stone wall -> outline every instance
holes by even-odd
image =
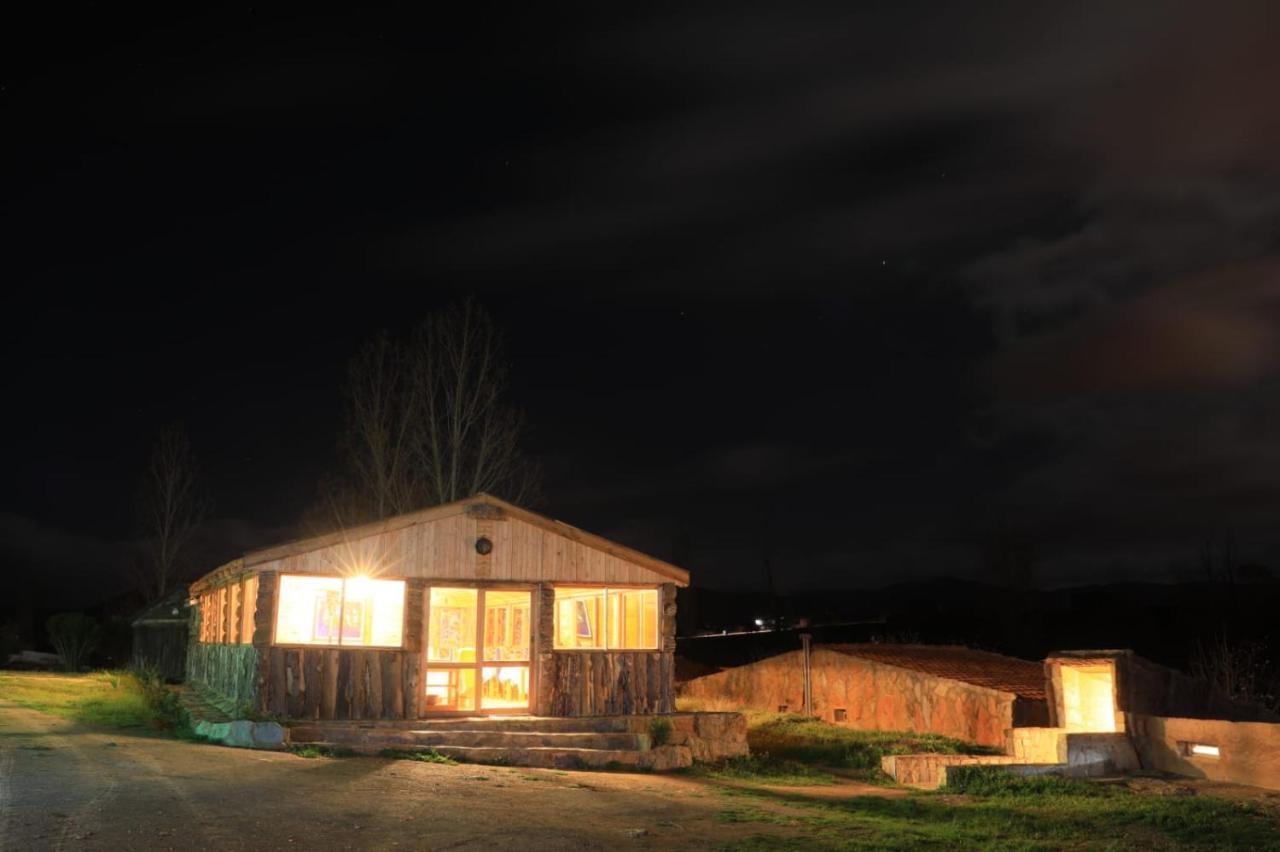
[[[1143,767],[1189,776],[1280,790],[1280,724],[1163,717],[1133,714],[1130,718],[1130,733]],[[1192,744],[1215,746],[1220,750],[1217,757],[1196,755],[1189,751]]]
[[[881,769],[899,784],[929,789],[936,788],[945,782],[945,768],[953,766],[994,765],[1009,765],[1017,762],[1015,757],[1001,755],[911,754],[913,755],[888,755],[881,758]]]
[[[1008,732],[1008,741],[1004,752],[1016,758],[1019,763],[1036,764],[1067,763],[1067,743],[1065,737],[1065,729],[1052,727],[1015,727]]]
[[[1013,725],[1015,695],[817,648],[811,655],[813,714],[826,721],[859,729],[907,731],[938,734],[998,748],[1006,747],[1006,733]],[[797,651],[694,679],[681,686],[680,697],[706,707],[802,712],[804,691],[803,652]]]

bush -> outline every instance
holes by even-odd
[[[649,730],[652,747],[659,747],[664,745],[670,740],[670,736],[672,732],[672,724],[669,718],[657,716],[650,720]]]
[[[100,628],[96,620],[80,612],[55,614],[46,621],[46,630],[52,645],[59,656],[66,671],[80,672],[82,664],[97,646],[101,633]]]
[[[191,726],[189,713],[182,704],[177,692],[167,686],[164,678],[156,669],[148,667],[134,671],[134,675],[144,699],[153,716],[152,725],[158,729],[189,734]]]
[[[0,665],[6,664],[10,656],[19,653],[22,649],[22,633],[19,623],[15,620],[8,620],[0,624]]]

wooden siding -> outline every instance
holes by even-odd
[[[542,673],[548,693],[547,716],[579,716],[666,713],[672,712],[672,655],[664,652],[627,651],[609,652],[571,652],[560,651],[552,653],[549,667]]]
[[[460,513],[305,552],[268,560],[252,567],[257,571],[309,574],[366,574],[389,577],[528,582],[650,584],[670,581],[652,570],[511,516],[492,518]],[[475,541],[483,535],[493,542],[492,552],[485,557],[476,553]]]
[[[169,682],[180,681],[185,677],[188,646],[188,627],[185,621],[167,623],[135,624],[133,628],[133,640],[131,666],[138,671],[153,671]]]
[[[266,712],[293,719],[324,720],[386,720],[414,718],[416,714],[416,692],[418,681],[418,652],[327,648],[269,647],[263,667],[268,671],[261,703]]]

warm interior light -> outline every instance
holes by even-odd
[[[349,596],[364,597],[369,594],[371,578],[366,575],[358,575],[346,578],[346,591]]]
[[[1087,732],[1114,732],[1116,728],[1112,670],[1110,666],[1063,666],[1061,670],[1062,696],[1065,724],[1067,730]]]

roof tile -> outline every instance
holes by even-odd
[[[870,661],[912,670],[1015,694],[1023,698],[1041,700],[1046,699],[1045,678],[1043,664],[960,646],[865,644],[822,644],[815,647]]]

